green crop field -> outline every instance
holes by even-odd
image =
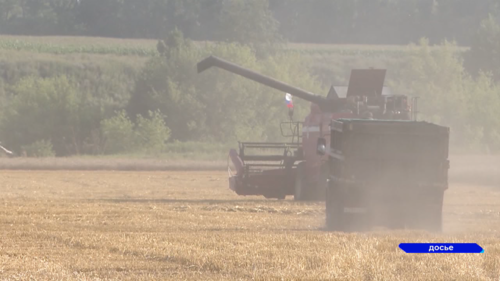
[[[45,63],[59,62],[77,67],[82,64],[105,65],[115,64],[124,67],[132,67],[137,70],[143,66],[147,59],[157,54],[156,46],[158,40],[105,38],[99,37],[84,37],[46,36],[42,37],[32,36],[13,36],[1,35],[0,40],[0,62],[5,63],[39,61]],[[371,67],[393,69],[399,69],[411,50],[408,46],[360,45],[335,45],[313,44],[301,44],[289,43],[284,47],[289,52],[298,53],[306,62],[315,76],[327,87],[334,83],[343,84],[351,68],[363,67]],[[195,42],[200,47],[211,42]]]
[[[0,35],[0,60],[11,61],[17,58],[24,60],[28,57],[33,60],[39,59],[43,60],[64,61],[68,63],[89,62],[97,64],[105,62],[131,65],[138,70],[147,59],[157,54],[156,46],[158,40],[138,39],[123,39],[98,37],[32,36],[14,36]],[[308,63],[311,72],[326,86],[345,83],[350,69],[372,67],[389,69],[389,79],[391,71],[400,69],[412,50],[410,46],[398,45],[347,45],[289,43],[285,45],[285,51],[297,53]],[[205,44],[210,44],[210,42],[195,42],[201,47]],[[466,51],[465,46],[456,49],[460,52]],[[440,47],[430,47],[435,49]]]
[[[8,36],[4,35],[0,37],[0,50],[24,51],[40,53],[63,54],[108,54],[132,56],[151,56],[155,54],[156,50],[156,41],[152,40],[134,40],[91,37],[43,37],[21,36]]]
[[[40,53],[63,54],[108,54],[132,56],[151,56],[156,54],[156,46],[157,40],[137,39],[124,39],[93,37],[71,37],[57,36],[53,37],[19,36],[12,36],[2,35],[0,38],[0,50],[25,51]],[[288,43],[286,49],[305,55],[317,57],[322,57],[330,55],[338,55],[372,57],[398,57],[406,55],[408,51],[407,46],[389,45],[341,45]],[[198,42],[198,44],[203,44],[207,42]]]

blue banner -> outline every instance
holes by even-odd
[[[406,253],[484,253],[484,249],[476,243],[401,243],[398,247]]]

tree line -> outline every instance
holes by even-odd
[[[280,135],[279,122],[288,120],[283,93],[233,74],[217,69],[196,74],[196,63],[209,55],[215,55],[315,93],[326,93],[327,89],[309,72],[306,61],[295,53],[278,52],[260,58],[255,48],[237,43],[208,43],[201,46],[183,37],[181,32],[174,30],[163,40],[159,41],[157,55],[149,59],[141,69],[131,70],[124,66],[110,65],[76,65],[58,62],[36,62],[4,64],[0,68],[0,132],[3,144],[19,154],[26,152],[28,156],[141,153],[156,154],[166,152],[168,144],[195,143],[190,149],[204,150],[205,145],[220,144],[235,144],[237,140],[258,141],[286,141]],[[401,61],[401,69],[394,69],[386,84],[397,93],[420,97],[419,105],[420,119],[452,127],[451,145],[453,150],[500,152],[500,122],[497,111],[500,106],[500,87],[491,74],[480,71],[473,77],[465,70],[462,57],[453,43],[444,42],[436,49],[430,47],[427,40],[420,40]],[[309,109],[309,103],[295,98],[295,120],[303,120]],[[350,65],[339,65],[340,72]]]
[[[283,39],[295,42],[324,43],[403,44],[417,41],[422,37],[428,38],[431,43],[439,43],[444,39],[455,40],[461,45],[469,45],[474,42],[473,35],[482,20],[490,14],[499,15],[499,1],[493,0],[470,1],[463,0],[307,0],[166,0],[0,0],[0,33],[9,34],[42,35],[76,35],[130,38],[163,38],[171,31],[177,28],[188,38],[194,40],[254,42],[274,39],[276,30]]]
[[[224,75],[216,70],[198,75],[196,71],[196,63],[210,54],[217,55],[277,78],[320,93],[321,87],[309,72],[303,60],[298,55],[290,53],[277,53],[261,58],[254,47],[237,43],[218,43],[201,46],[184,37],[180,31],[174,30],[163,40],[159,41],[157,54],[148,60],[142,68],[131,69],[125,64],[110,64],[106,62],[76,63],[61,61],[0,61],[0,132],[3,144],[18,153],[32,156],[141,153],[154,154],[166,152],[167,144],[196,142],[205,145],[234,143],[239,139],[256,140],[280,140],[279,121],[288,119],[283,95],[261,85],[234,75]],[[304,101],[297,101],[296,118],[300,119],[304,117],[308,107]]]
[[[70,1],[28,0],[22,1],[0,0],[1,32],[11,29],[19,33],[44,35],[79,34],[107,36],[144,37],[167,33],[158,41],[157,53],[139,69],[115,64],[63,63],[59,61],[28,61],[0,60],[0,131],[4,144],[19,153],[24,151],[33,156],[86,154],[157,153],[165,152],[166,144],[174,142],[233,143],[237,140],[262,141],[281,141],[278,123],[288,118],[282,93],[234,75],[215,70],[198,75],[194,65],[208,55],[216,55],[281,80],[316,93],[325,93],[329,85],[323,85],[310,73],[310,63],[296,53],[283,51],[279,44],[281,37],[306,36],[321,38],[338,37],[320,32],[293,32],[287,35],[276,9],[287,9],[288,25],[303,28],[299,21],[347,36],[360,36],[364,32],[342,33],[342,29],[375,28],[373,23],[358,24],[381,9],[383,3],[406,15],[405,5],[423,5],[433,3],[432,16],[441,13],[447,6],[454,11],[467,5],[468,1],[430,1],[327,1],[227,0],[197,1],[169,1],[89,0]],[[493,14],[479,22],[471,34],[471,49],[462,57],[453,43],[441,42],[438,49],[429,48],[429,39],[421,41],[400,63],[388,83],[398,93],[421,96],[422,118],[452,127],[452,147],[500,152],[500,120],[495,113],[500,106],[499,84],[500,74],[498,49],[500,42],[500,26]],[[308,111],[308,103],[297,99],[295,119],[301,121]],[[353,67],[347,64],[331,66],[334,76],[342,77],[344,70]],[[476,4],[476,9],[488,7],[490,13],[496,7],[486,0]],[[386,17],[374,17],[372,21],[383,20],[394,25],[388,9]],[[324,21],[305,16],[309,13],[320,17],[319,10],[326,14]],[[353,12],[357,22],[344,26],[348,17]],[[386,38],[409,39],[386,31]],[[475,21],[468,15],[455,20],[470,23]],[[414,22],[416,28],[409,36],[418,36],[419,26]],[[339,4],[335,18],[328,14]],[[157,18],[159,25],[150,25],[147,21]],[[373,8],[361,13],[363,3]],[[194,44],[193,39],[214,41]],[[147,14],[139,13],[145,7],[149,7]],[[343,37],[342,44],[354,39]],[[444,26],[436,25],[434,34]],[[327,28],[330,20],[335,28]]]

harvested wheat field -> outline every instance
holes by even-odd
[[[453,181],[445,197],[444,218],[444,233],[439,235],[413,231],[393,231],[381,230],[360,234],[329,233],[322,230],[325,206],[321,203],[299,203],[289,199],[284,201],[268,200],[258,197],[238,197],[227,188],[227,172],[204,172],[87,171],[0,171],[0,197],[1,202],[0,279],[7,280],[240,280],[256,279],[289,280],[500,280],[500,188],[486,181],[471,182],[475,177],[465,177],[465,170],[460,170],[461,180]],[[400,242],[476,242],[486,250],[484,254],[405,254],[397,247]],[[490,176],[496,179],[497,171],[490,166]]]

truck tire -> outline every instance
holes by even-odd
[[[295,183],[294,190],[294,196],[295,200],[300,201],[325,201],[328,174],[329,170],[327,165],[321,165],[320,177],[319,182],[315,186],[310,185],[306,178],[305,171],[305,162],[300,162],[297,166],[297,170]]]
[[[337,186],[334,182],[327,187],[326,198],[326,228],[331,231],[350,232],[362,232],[370,230],[372,226],[372,217],[369,211],[362,213],[350,213],[345,210],[346,206],[345,202],[348,197],[352,196],[352,188],[348,187]]]
[[[301,162],[297,164],[294,188],[294,200],[297,201],[303,201],[307,200],[307,188],[306,184],[305,167],[305,162]]]
[[[423,213],[425,214],[423,221],[421,223],[424,230],[435,233],[442,233],[442,210],[444,195],[444,191],[439,189],[438,191],[432,192],[434,196],[432,200],[426,206],[427,210]]]
[[[378,198],[376,199],[378,212],[374,215],[382,216],[383,223],[380,225],[392,230],[401,229],[405,229],[406,217],[406,210],[408,206],[405,203],[398,194],[391,193],[393,194],[383,194],[384,199]]]
[[[330,231],[345,231],[344,222],[343,201],[343,197],[341,191],[337,187],[333,185],[329,185],[326,189],[325,199],[325,203],[326,209],[325,208],[326,222],[326,229]]]
[[[325,192],[325,216],[326,220],[325,222],[325,226],[327,230],[333,230],[335,227],[335,212],[336,211],[332,210],[333,205],[333,201],[332,203],[333,198],[330,190],[327,186],[327,188]]]
[[[386,227],[389,229],[393,230],[400,229],[404,229],[405,227],[405,220],[404,211],[398,208],[394,208],[394,209],[393,213],[388,216],[390,216],[387,223]]]
[[[411,207],[413,207],[409,214],[407,223],[407,227],[413,229],[419,229],[434,233],[442,233],[442,210],[444,194],[444,190],[435,190],[427,193],[418,200],[418,205],[416,204]]]
[[[314,187],[313,192],[312,200],[319,201],[325,201],[326,199],[326,195],[328,184],[329,171],[329,167],[327,163],[324,164],[320,166],[320,173],[319,180],[317,184],[318,185]]]

